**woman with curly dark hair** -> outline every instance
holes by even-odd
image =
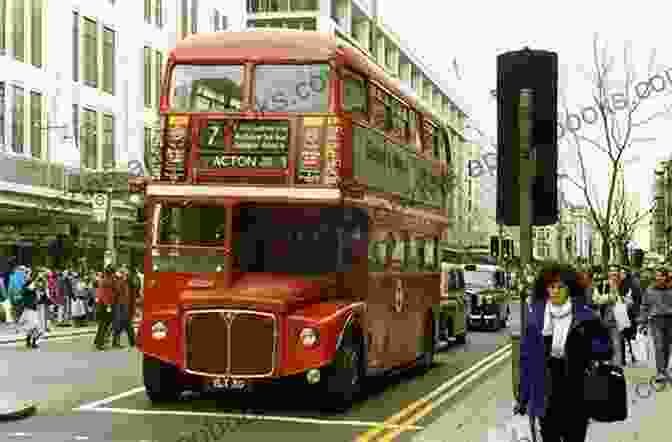
[[[540,420],[543,442],[585,442],[589,415],[583,403],[583,381],[586,370],[593,361],[610,359],[613,353],[608,333],[597,315],[586,302],[585,291],[576,273],[569,266],[551,265],[542,269],[535,283],[534,292],[528,308],[527,326],[521,342],[520,385],[518,412]]]

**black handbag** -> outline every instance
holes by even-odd
[[[585,409],[588,413],[588,417],[598,422],[617,422],[626,420],[628,415],[627,392],[626,380],[622,368],[615,366],[610,363],[598,362],[591,366],[587,371],[584,381],[584,401]]]

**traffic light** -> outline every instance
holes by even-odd
[[[558,219],[557,188],[557,97],[558,60],[557,53],[526,48],[520,51],[508,52],[497,56],[497,107],[498,129],[497,180],[497,222],[506,225],[519,225],[520,169],[520,133],[518,117],[518,109],[520,90],[526,88],[533,90],[532,136],[531,145],[535,149],[536,161],[536,176],[532,178],[533,217],[532,225],[554,225]]]
[[[490,245],[491,252],[491,256],[496,257],[500,256],[499,255],[499,238],[495,236],[491,237],[491,247]]]

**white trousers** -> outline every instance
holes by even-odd
[[[4,310],[7,323],[14,323],[15,319],[13,315],[12,308],[11,304],[9,300],[5,300],[1,305]]]

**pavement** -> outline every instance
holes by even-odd
[[[414,442],[442,442],[458,440],[462,442],[526,442],[532,440],[514,434],[512,430],[521,419],[513,416],[512,366],[510,359],[490,374],[465,397],[450,408],[410,440]],[[643,442],[669,439],[669,411],[672,407],[672,386],[655,390],[647,383],[655,373],[653,363],[646,362],[629,366],[624,369],[628,384],[629,417],[626,421],[614,423],[590,422],[586,442]]]

